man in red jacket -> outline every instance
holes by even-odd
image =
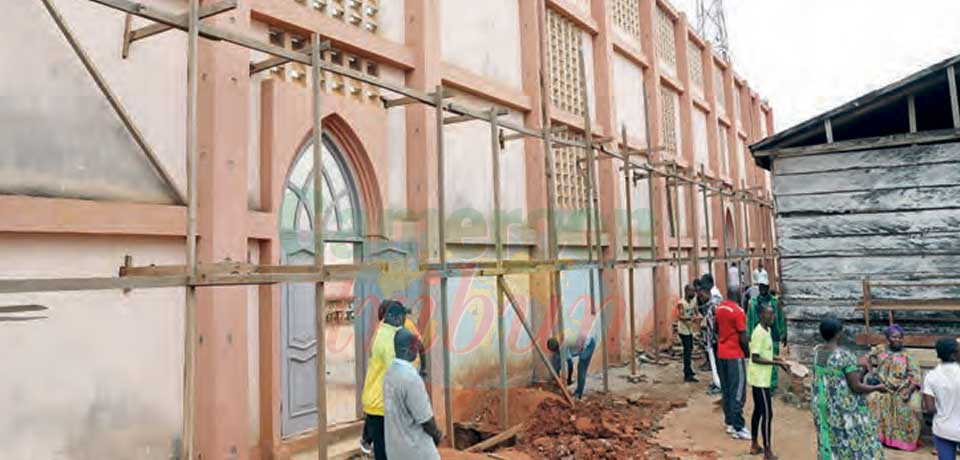
[[[743,414],[743,409],[746,398],[746,372],[745,359],[748,355],[749,345],[746,330],[746,314],[739,306],[736,292],[731,292],[729,298],[721,303],[716,309],[716,319],[718,334],[718,371],[720,375],[725,423],[727,431],[736,439],[751,440],[751,432],[746,428]]]

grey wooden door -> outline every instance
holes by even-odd
[[[409,308],[415,309],[411,319],[417,322],[418,305],[416,301],[420,298],[421,293],[422,279],[403,275],[401,271],[406,270],[411,272],[417,270],[417,247],[415,242],[398,242],[375,240],[364,243],[362,257],[365,262],[379,261],[388,263],[391,271],[385,275],[378,270],[370,269],[364,270],[359,273],[354,284],[356,336],[363,339],[356,341],[357,371],[357,381],[363,383],[373,335],[378,319],[377,313],[379,305],[384,299],[400,300]]]

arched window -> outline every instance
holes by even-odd
[[[325,134],[322,139],[323,216],[327,263],[351,263],[361,241],[362,229],[362,214],[358,196],[352,175],[335,142]],[[294,162],[286,180],[280,215],[280,227],[281,243],[285,257],[300,253],[312,255],[314,251],[313,220],[314,181],[313,176],[313,143],[305,145]]]

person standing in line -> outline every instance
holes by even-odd
[[[374,450],[373,446],[375,422],[371,422],[369,418],[365,417],[360,443],[360,450],[362,455],[368,457],[374,455]],[[373,337],[376,337],[383,322],[389,306],[396,301],[392,300],[384,300],[379,304],[378,311],[378,320]],[[421,344],[426,342],[417,328],[410,315],[411,311],[405,308],[406,313],[403,325],[403,328],[411,332],[416,335]],[[426,378],[426,366],[425,347],[421,346],[418,357],[413,361],[413,366],[418,369],[422,378]]]
[[[764,284],[760,284],[758,288],[759,295],[753,298],[748,302],[747,311],[747,334],[752,337],[753,332],[760,322],[758,305],[766,304],[770,306],[774,313],[774,321],[771,327],[771,332],[774,342],[774,354],[780,356],[782,350],[787,350],[787,324],[785,316],[777,298],[771,292],[768,285]],[[770,387],[771,391],[775,391],[778,386],[778,372],[775,366],[772,370],[772,382]]]
[[[763,303],[757,306],[759,318],[759,324],[752,332],[749,348],[751,357],[748,366],[747,380],[752,389],[754,407],[751,422],[751,431],[753,439],[750,454],[755,455],[763,453],[765,460],[774,460],[778,458],[772,451],[772,407],[771,390],[774,367],[779,366],[787,370],[787,365],[782,359],[775,355],[772,331],[774,324],[774,314],[772,306],[768,303]],[[757,442],[762,435],[763,441],[763,448]]]
[[[926,412],[934,415],[933,423],[934,443],[937,450],[938,460],[957,460],[957,452],[960,447],[960,363],[960,339],[948,338],[941,338],[936,344],[936,351],[941,363],[925,377],[923,385],[923,401]]]
[[[827,318],[821,321],[819,327],[823,342],[815,347],[813,352],[814,374],[811,391],[811,408],[817,434],[818,460],[884,460],[884,452],[877,435],[877,425],[867,408],[865,395],[875,392],[886,392],[886,386],[862,383],[861,378],[862,371],[854,354],[839,345],[843,324],[839,319]]]
[[[408,330],[402,328],[396,332],[394,339],[395,356],[385,374],[384,381],[384,402],[385,406],[384,435],[385,444],[390,460],[439,460],[440,456],[437,447],[443,436],[437,425],[425,385],[413,363],[422,347],[417,336]]]
[[[758,261],[757,268],[752,272],[751,277],[751,284],[755,286],[759,286],[760,284],[764,284],[769,285],[769,277],[767,271],[764,269],[762,261]]]
[[[385,406],[384,401],[384,379],[386,371],[395,357],[394,339],[398,330],[402,329],[406,315],[406,308],[399,301],[389,300],[385,311],[384,319],[374,337],[366,373],[361,400],[365,416],[364,436],[372,442],[375,460],[386,460],[384,425]]]
[[[739,294],[740,288],[740,274],[738,266],[736,262],[732,262],[729,267],[727,271],[727,286],[728,292],[735,291]]]
[[[885,349],[861,359],[861,364],[892,392],[873,395],[868,398],[868,408],[878,424],[879,439],[884,446],[912,452],[918,448],[922,425],[919,412],[921,397],[922,374],[915,358],[905,351],[903,346],[904,330],[901,326],[895,324],[887,327],[884,331],[888,343]]]
[[[695,293],[693,286],[689,284],[684,287],[684,298],[678,301],[678,314],[677,329],[683,349],[683,371],[684,377],[683,381],[687,383],[694,383],[698,382],[692,367],[693,336],[699,317],[696,306]]]
[[[697,294],[697,299],[703,319],[702,342],[706,352],[707,362],[706,364],[712,375],[712,383],[706,392],[710,395],[720,394],[721,390],[721,382],[717,366],[717,353],[718,339],[716,317],[716,308],[723,299],[712,294],[714,287],[711,283],[712,279],[705,275],[694,283]]]
[[[746,365],[745,361],[749,348],[746,330],[746,315],[737,303],[738,298],[732,297],[720,303],[716,310],[716,319],[719,337],[718,346],[718,372],[720,376],[721,383],[723,407],[726,429],[735,439],[751,440],[751,433],[746,429],[743,412],[746,396]]]

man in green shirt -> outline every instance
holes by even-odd
[[[787,325],[784,313],[779,301],[771,292],[768,285],[764,284],[759,284],[759,295],[751,298],[747,308],[747,331],[748,337],[754,330],[760,322],[758,305],[769,305],[773,312],[774,317],[771,329],[771,335],[773,340],[774,354],[779,355],[782,349],[785,349],[787,345]],[[778,374],[775,368],[773,371],[771,390],[776,390],[778,383]]]
[[[752,389],[754,408],[751,422],[752,444],[750,454],[755,455],[763,453],[765,460],[773,460],[777,458],[772,451],[772,411],[771,388],[775,365],[787,369],[787,364],[780,358],[775,355],[772,331],[774,320],[774,314],[772,306],[768,303],[761,303],[754,306],[759,318],[759,326],[752,331],[749,348],[751,357],[747,370],[747,380]],[[758,442],[762,435],[764,444],[762,450]]]

